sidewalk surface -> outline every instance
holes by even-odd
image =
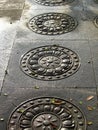
[[[98,62],[98,4],[97,0],[52,0],[1,0],[0,3],[0,71],[0,130],[52,130],[56,129],[69,130],[98,130]],[[69,2],[66,5],[66,1]],[[19,105],[23,102],[23,105]],[[12,113],[13,109],[15,111]]]

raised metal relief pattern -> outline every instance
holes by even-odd
[[[80,109],[70,102],[62,99],[49,97],[43,97],[39,98],[33,99],[27,101],[24,103],[20,105],[14,110],[9,119],[8,123],[7,130],[86,130],[86,120],[83,114]]]
[[[44,13],[46,14],[42,14],[34,17],[29,21],[28,26],[31,30],[37,33],[45,35],[54,35],[67,33],[74,30],[76,28],[77,24],[78,24],[76,20],[70,16],[66,14],[58,13]]]
[[[48,46],[43,46],[36,48],[32,49],[22,56],[20,63],[21,68],[23,72],[33,78],[39,79],[42,80],[56,80],[65,78],[71,75],[76,72],[79,68],[80,64],[78,55],[73,51],[67,48],[56,45],[50,45]]]
[[[75,0],[35,0],[37,3],[48,6],[58,6],[68,4],[73,2]]]
[[[98,28],[98,17],[97,15],[94,19],[94,23],[97,28]]]

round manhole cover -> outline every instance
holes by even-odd
[[[68,4],[73,2],[75,0],[35,0],[37,3],[48,6],[58,6]]]
[[[98,28],[98,17],[97,15],[94,19],[94,23],[97,28]]]
[[[78,24],[76,20],[70,16],[66,14],[58,13],[44,13],[46,14],[42,14],[34,17],[29,21],[28,26],[31,30],[39,34],[48,35],[54,35],[67,33],[74,30],[76,28],[77,24]]]
[[[62,79],[68,77],[74,73],[79,69],[80,63],[78,55],[73,51],[67,48],[61,46],[55,45],[50,45],[46,46],[42,46],[37,48],[32,49],[22,56],[20,63],[21,68],[23,72],[33,78],[39,79],[42,80],[55,80]]]
[[[70,102],[59,98],[51,97],[42,97],[40,98],[32,99],[27,101],[20,105],[14,110],[9,119],[8,123],[7,130],[86,130],[86,121],[85,117],[79,108]]]

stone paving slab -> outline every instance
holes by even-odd
[[[10,10],[19,9],[23,9],[24,4],[22,3],[23,4],[19,3],[15,3],[9,4],[6,3],[6,4],[0,7],[0,10]]]
[[[82,40],[86,39],[87,41],[88,37],[88,35],[87,31],[88,33],[87,29],[89,29],[89,25],[88,27],[86,26],[90,24],[89,23],[89,22],[84,23],[86,22],[81,22],[80,25],[81,26],[79,26],[74,30],[71,32],[64,34],[58,36],[58,35],[53,36],[45,35],[41,35],[36,33],[32,31],[28,28],[27,24],[30,19],[31,18],[33,17],[31,17],[25,22],[20,23],[19,29],[16,38],[17,36],[17,41],[22,41],[20,40],[27,42],[25,41],[31,40],[29,41],[38,39],[42,40],[41,39],[43,40],[46,39],[50,40],[48,39],[52,40],[50,39],[60,39],[60,40],[62,39],[73,40],[71,39],[76,40],[74,39]],[[96,30],[96,34],[95,36],[97,39],[97,32],[98,30]]]
[[[2,84],[4,77],[6,69],[6,68],[8,65],[9,58],[11,51],[12,47],[16,34],[16,32],[17,22],[16,22],[12,24],[10,24],[10,20],[6,18],[0,18],[0,89],[2,86]]]
[[[0,3],[0,10],[9,10],[13,9],[11,10],[18,9],[23,9],[24,4],[24,0],[16,0],[18,1],[14,0],[15,1],[11,0],[1,0]]]
[[[14,9],[16,10],[0,10],[0,17],[2,18],[6,18],[10,19],[11,22],[18,20],[20,20],[21,15],[22,13],[22,9],[18,10]]]
[[[9,23],[13,23],[13,21],[20,19],[23,7],[24,9],[22,17],[18,27],[17,34],[15,41],[6,73],[3,86],[0,90],[1,91],[0,100],[0,118],[4,118],[4,121],[0,121],[0,130],[6,130],[7,121],[10,114],[14,108],[22,102],[26,100],[40,96],[57,96],[71,101],[81,108],[81,109],[85,114],[88,122],[92,122],[93,124],[88,126],[87,130],[98,130],[98,115],[97,102],[98,102],[97,98],[96,89],[98,76],[97,71],[97,65],[98,67],[97,60],[98,62],[97,55],[98,28],[93,25],[93,20],[96,15],[98,15],[98,5],[91,0],[84,1],[78,0],[68,5],[59,7],[60,6],[54,7],[49,7],[40,5],[31,0],[27,0],[24,7],[21,0],[17,1],[8,0],[8,1],[1,0],[0,7],[6,7],[3,9],[1,8],[0,17],[8,17]],[[51,45],[58,44],[71,49],[76,52],[79,56],[81,61],[81,66],[79,70],[74,74],[68,78],[62,80],[56,81],[44,81],[33,79],[26,75],[20,70],[19,65],[20,57],[29,50],[33,48],[45,45]],[[78,20],[79,24],[77,28],[73,31],[69,33],[57,36],[48,36],[36,34],[30,30],[27,26],[28,21],[33,17],[41,13],[47,13],[49,12],[54,12],[65,13],[70,15]],[[16,32],[12,35],[11,33],[13,29],[6,34],[10,34],[7,38],[7,40],[2,40],[1,44],[4,42],[10,42],[9,38],[13,37],[11,38],[12,43]],[[95,97],[91,100],[86,102],[86,97],[93,95]],[[91,111],[87,110],[87,106],[92,106],[96,109]],[[10,47],[6,45],[1,47],[0,50],[7,48],[9,48],[8,53],[10,52]],[[2,54],[8,59],[7,54],[3,50]],[[7,4],[3,3],[7,1]],[[5,59],[4,57],[1,59]],[[1,63],[0,66],[5,67],[1,65]]]
[[[0,117],[4,118],[4,121],[1,121],[0,124],[0,128],[4,130],[6,130],[6,126],[7,124],[8,118],[10,114],[16,106],[17,106],[24,101],[28,100],[28,99],[42,96],[46,96],[59,97],[70,101],[79,107],[86,116],[87,120],[87,122],[91,122],[94,124],[88,126],[87,130],[97,130],[98,126],[98,110],[96,108],[97,102],[96,98],[96,94],[95,89],[75,89],[77,88],[68,89],[60,87],[58,89],[56,88],[44,87],[39,87],[39,89],[32,88],[28,88],[28,86],[25,88],[17,88],[19,89],[12,87],[14,88],[9,88],[9,89],[5,87],[2,92],[2,94],[0,98],[0,104],[3,104],[1,105],[0,106]],[[92,96],[91,95],[95,97],[92,100],[88,101],[86,100],[88,96]],[[89,106],[91,106],[95,108],[94,110],[90,111],[86,108]],[[8,95],[9,96],[4,96],[4,93],[7,93]],[[82,104],[80,103],[81,101],[82,103]]]
[[[15,39],[17,28],[17,24],[18,24],[22,13],[24,2],[24,0],[0,0],[0,90],[2,87],[2,85],[6,70],[6,68],[7,68],[10,55],[13,44],[13,43]]]
[[[30,10],[29,13],[27,9],[24,14],[24,11],[23,13],[23,17],[22,15],[21,21],[19,26],[19,30],[17,34],[17,40],[22,40],[20,39],[24,40],[24,41],[29,39],[30,40],[31,40],[33,36],[33,39],[54,39],[52,38],[57,39],[86,39],[88,38],[86,29],[84,28],[90,28],[87,26],[89,22],[85,23],[87,22],[80,21],[80,20],[78,22],[80,26],[77,26],[76,29],[71,32],[63,34],[64,35],[59,35],[59,36],[57,35],[53,36],[45,35],[41,35],[34,32],[29,29],[27,25],[30,19],[35,16],[41,14],[50,12],[65,13],[65,11],[67,9],[63,10],[63,9],[56,11],[56,9],[49,10],[49,9],[45,10],[43,9],[40,14],[39,12],[40,11],[36,9],[36,11],[34,10]],[[77,19],[77,16],[78,17],[80,17],[80,15],[76,10],[75,13],[71,11],[72,12],[68,11],[66,13],[67,14]],[[22,36],[25,35],[25,37],[20,37],[22,34]],[[78,18],[78,19],[79,19],[81,18]]]
[[[92,40],[88,43],[90,43],[92,56],[93,61],[94,71],[96,79],[97,86],[98,88],[98,40]]]
[[[36,84],[40,85],[41,86],[51,86],[52,83],[53,85],[58,87],[62,85],[62,87],[75,87],[82,88],[80,87],[87,88],[94,88],[96,87],[96,83],[95,82],[93,70],[92,63],[92,59],[89,45],[88,41],[66,41],[62,40],[62,41],[54,40],[50,42],[51,41],[45,41],[45,40],[41,42],[42,41],[35,40],[37,41],[27,42],[16,42],[14,45],[12,53],[10,59],[9,65],[7,70],[8,72],[8,76],[7,74],[5,79],[4,86],[4,87],[8,87],[7,86],[12,88],[15,87],[24,87],[24,85],[29,87],[36,86]],[[74,51],[79,55],[81,64],[80,68],[76,73],[69,77],[65,79],[49,82],[51,81],[42,81],[34,79],[26,75],[20,70],[19,63],[21,56],[32,48],[33,48],[45,45],[52,45],[54,44],[58,44],[65,47],[72,49]],[[21,76],[21,81],[20,79]],[[87,79],[89,80],[86,80]]]
[[[23,12],[23,13],[19,27],[19,29],[17,35],[17,40],[20,41],[18,40],[26,41],[34,39],[45,39],[43,38],[48,39],[76,39],[80,40],[87,39],[85,40],[91,39],[89,40],[94,39],[98,39],[98,27],[97,29],[93,23],[94,18],[95,18],[98,13],[98,9],[94,8],[96,9],[90,7],[84,10],[83,9],[82,5],[79,7],[76,6],[76,7],[65,6],[52,8],[44,6],[44,9],[43,6],[42,6],[38,8],[38,4],[37,6],[35,6],[30,9],[25,9]],[[45,13],[48,13],[51,12],[64,13],[69,15],[76,19],[77,19],[78,23],[78,25],[75,30],[71,31],[73,32],[66,33],[62,35],[57,35],[53,36],[45,35],[38,34],[32,31],[28,28],[28,23],[31,18],[37,15]],[[39,10],[41,10],[41,13],[39,13]],[[25,38],[24,36],[25,34]]]

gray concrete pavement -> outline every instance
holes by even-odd
[[[2,86],[3,80],[5,75],[8,64],[9,59],[12,47],[15,39],[17,28],[17,26],[19,22],[22,12],[24,5],[24,0],[13,1],[9,0],[1,0],[0,3],[0,60],[1,58],[0,63],[0,89]]]
[[[98,86],[98,28],[94,24],[94,19],[98,14],[98,5],[92,0],[76,0],[69,4],[61,6],[45,6],[37,3],[36,0],[25,0],[27,1],[21,0],[1,0],[0,3],[0,57],[0,88],[0,115],[0,119],[5,119],[0,121],[0,130],[6,130],[7,122],[12,110],[22,102],[31,98],[43,96],[54,96],[66,99],[68,100],[80,108],[84,114],[87,120],[83,125],[87,126],[87,130],[97,130],[98,126],[98,96],[98,90],[97,92]],[[31,49],[42,46],[46,46],[47,45],[54,45],[58,46],[59,45],[70,49],[77,53],[80,59],[81,66],[78,71],[69,77],[61,80],[52,81],[48,81],[38,80],[30,77],[21,71],[20,66],[20,62],[21,56],[27,52]],[[33,32],[28,26],[28,22],[32,17],[49,12],[65,13],[76,19],[78,21],[78,25],[73,31],[59,35],[43,35]],[[85,100],[90,96],[94,97],[89,101]],[[83,129],[73,128],[72,130],[85,130]],[[28,128],[26,128],[21,130],[32,130]],[[12,128],[7,130],[17,130]],[[68,127],[66,130],[70,130]]]

